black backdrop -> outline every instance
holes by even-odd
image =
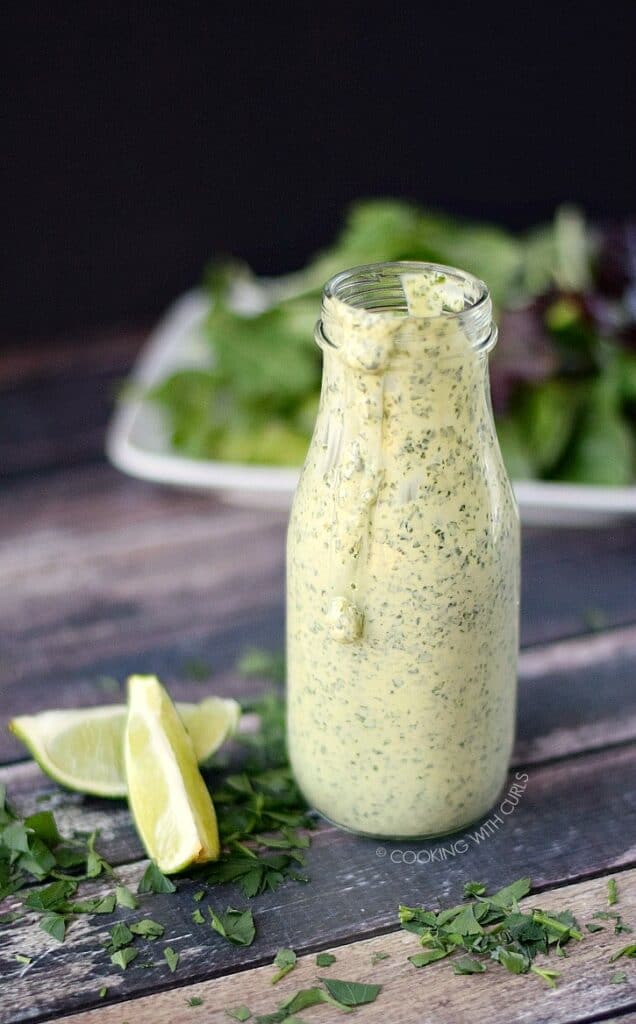
[[[149,320],[179,291],[191,285],[212,252],[231,252],[245,257],[262,273],[298,267],[311,251],[331,238],[347,201],[359,195],[399,194],[454,211],[521,227],[548,216],[563,198],[581,203],[595,217],[621,217],[634,211],[634,127],[633,82],[635,2],[488,5],[429,3],[383,5],[374,15],[370,4],[270,3],[34,4],[25,0],[10,6],[5,67],[9,105],[4,140],[9,224],[1,331],[12,340],[106,324]]]

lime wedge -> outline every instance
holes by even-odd
[[[123,754],[123,741],[127,712],[124,705],[112,705],[74,710],[55,710],[13,718],[8,727],[27,747],[44,772],[60,784],[70,789],[103,797],[125,797],[127,793]],[[241,712],[240,705],[232,699],[209,697],[198,704],[178,703],[177,709],[192,739],[197,759],[201,763],[207,761],[225,741],[236,732]]]
[[[216,817],[210,794],[200,773],[193,744],[175,707],[167,693],[154,676],[131,676],[128,682],[128,714],[124,739],[124,757],[129,803],[137,828],[148,854],[164,873],[175,873],[193,864],[217,859],[221,853]]]

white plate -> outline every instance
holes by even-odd
[[[162,484],[215,491],[227,499],[247,503],[287,505],[298,480],[298,469],[198,460],[176,454],[171,447],[166,421],[160,407],[144,399],[140,393],[178,369],[203,366],[209,364],[209,351],[201,333],[201,326],[209,305],[204,293],[193,291],[180,298],[169,310],[148,340],[132,372],[131,397],[118,404],[107,432],[106,447],[108,458],[117,468],[130,475]],[[636,487],[601,487],[530,481],[516,481],[514,487],[523,522],[539,524],[591,524],[620,516],[636,514]],[[242,305],[254,308],[264,305],[264,292],[255,284],[251,293],[244,295]]]

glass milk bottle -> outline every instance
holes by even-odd
[[[517,510],[495,433],[489,393],[488,356],[497,339],[488,289],[481,281],[457,269],[425,263],[386,263],[355,268],[336,275],[325,287],[316,339],[323,352],[322,394],[314,434],[293,503],[288,533],[287,573],[288,740],[293,771],[308,802],[331,821],[349,830],[378,837],[413,838],[450,833],[479,818],[492,806],[505,781],[514,736],[519,588],[519,527]]]

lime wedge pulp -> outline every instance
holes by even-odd
[[[170,697],[154,676],[131,676],[128,682],[128,714],[124,738],[124,757],[129,803],[138,831],[148,854],[164,873],[178,872],[191,865],[218,859],[221,852],[216,816],[210,795],[199,770],[193,743]]]
[[[16,717],[9,724],[9,728],[27,747],[44,772],[60,784],[70,789],[102,797],[121,798],[127,795],[123,753],[123,742],[127,710],[122,704],[73,710],[56,710]],[[177,709],[191,737],[198,762],[202,765],[237,731],[241,710],[237,701],[210,696],[198,704],[177,703]]]

